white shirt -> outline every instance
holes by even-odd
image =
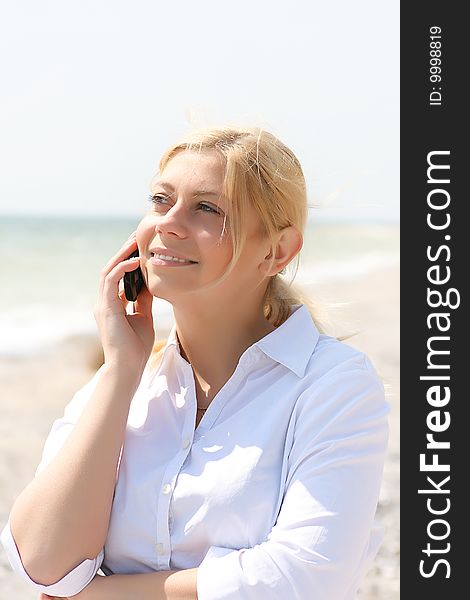
[[[232,376],[212,401],[195,431],[196,397],[192,367],[180,354],[175,325],[170,334],[159,366],[153,373],[146,369],[131,404],[119,469],[108,535],[104,549],[95,560],[85,560],[55,585],[43,586],[32,581],[23,568],[8,523],[1,536],[13,568],[27,578],[36,589],[54,595],[73,596],[86,586],[101,566],[106,573],[137,573],[198,567],[197,584],[198,600],[335,600],[355,598],[362,575],[377,551],[381,536],[374,527],[374,516],[378,499],[388,434],[387,421],[388,408],[382,384],[366,355],[326,335],[319,334],[305,305],[294,305],[290,316],[282,325],[244,351]],[[68,403],[63,417],[55,421],[46,442],[38,472],[51,461],[75,425],[100,376],[100,370]]]

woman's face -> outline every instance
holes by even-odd
[[[232,256],[232,246],[228,231],[230,226],[227,219],[224,229],[224,218],[227,213],[227,201],[222,195],[224,175],[224,165],[220,156],[215,152],[200,153],[183,151],[172,158],[152,185],[152,207],[137,227],[137,240],[141,258],[141,267],[148,288],[153,295],[175,303],[182,294],[196,294],[199,289],[223,275]],[[265,277],[259,267],[269,250],[269,244],[262,234],[262,223],[254,208],[250,207],[248,213],[247,238],[245,246],[236,267],[225,281],[205,292],[221,300],[235,297],[252,289]],[[189,260],[183,263],[156,258],[159,253]]]

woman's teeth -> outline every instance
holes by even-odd
[[[193,262],[193,261],[182,259],[181,259],[174,257],[161,254],[154,254],[154,257],[157,258],[164,260],[177,262],[184,263]]]

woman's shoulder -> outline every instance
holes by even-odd
[[[320,334],[314,348],[305,373],[314,373],[317,378],[320,374],[329,375],[333,375],[349,371],[357,371],[367,373],[378,377],[376,370],[367,354],[350,345],[346,342],[325,334]]]
[[[385,414],[389,412],[389,404],[385,396],[385,388],[382,379],[367,354],[342,341],[321,333],[305,371],[305,385],[300,404],[305,409],[326,403],[340,412],[348,406],[362,405],[366,412],[370,411]]]
[[[94,373],[90,375],[86,383],[75,392],[64,408],[63,420],[74,424],[79,418],[98,383],[100,377],[105,367],[103,363]]]
[[[168,339],[159,338],[155,340],[151,353],[144,371],[144,378],[151,379],[156,375],[160,367],[164,352],[168,342]]]

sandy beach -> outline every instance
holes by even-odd
[[[341,306],[331,310],[331,317],[335,324],[335,335],[345,335],[359,331],[346,342],[368,353],[384,382],[388,399],[391,405],[390,424],[390,441],[378,511],[379,518],[386,529],[385,538],[374,565],[365,578],[359,596],[360,600],[398,600],[399,596],[399,274],[398,267],[388,267],[353,280],[318,285],[308,291],[315,299]],[[29,358],[0,359],[1,402],[0,443],[0,524],[3,527],[14,499],[34,475],[45,439],[55,418],[61,416],[64,407],[75,391],[90,379],[100,359],[99,345],[94,337],[78,336],[58,345],[50,350]],[[11,571],[5,553],[0,548],[0,597],[18,600],[37,600],[38,594]],[[166,332],[157,330],[157,337],[163,337]]]

